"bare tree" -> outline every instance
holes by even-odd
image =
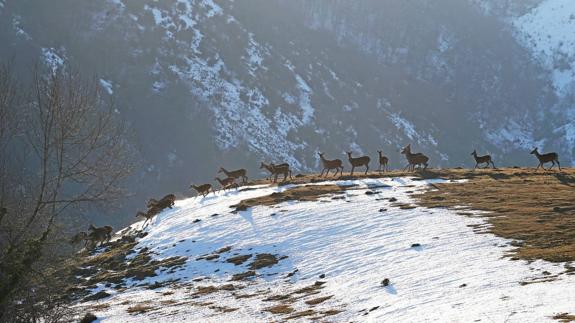
[[[0,295],[0,320],[16,318],[10,313],[15,303],[22,309],[22,299],[31,283],[38,283],[31,274],[42,270],[38,266],[44,266],[49,259],[43,257],[47,248],[54,239],[56,225],[63,216],[70,218],[72,214],[80,214],[88,205],[105,204],[122,197],[121,183],[131,172],[130,146],[127,140],[126,129],[117,116],[113,103],[103,101],[97,81],[83,79],[77,74],[59,71],[47,74],[36,73],[30,92],[22,95],[7,68],[3,67],[0,73],[0,173]]]

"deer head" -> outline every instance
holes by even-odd
[[[529,153],[532,154],[537,154],[538,152],[538,148],[536,147]]]
[[[473,155],[475,155],[473,156],[477,155],[475,148],[474,151],[470,154]]]

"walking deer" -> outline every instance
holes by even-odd
[[[359,167],[364,166],[366,167],[365,173],[363,174],[367,174],[369,167],[370,157],[368,156],[363,156],[355,158],[352,157],[352,152],[347,152],[348,158],[349,161],[352,166],[351,172],[350,175],[353,176],[353,174],[355,167]]]
[[[388,171],[388,157],[384,156],[382,152],[383,151],[378,150],[379,158],[379,166],[378,170],[381,174],[382,170],[383,172]]]
[[[558,154],[554,152],[543,154],[538,153],[538,148],[534,148],[531,152],[530,154],[534,154],[537,158],[539,160],[539,164],[536,169],[539,169],[539,167],[543,168],[545,171],[544,164],[550,162],[553,164],[546,170],[548,170],[552,169],[555,165],[556,162],[560,171],[561,169],[560,163],[558,159]]]
[[[174,206],[176,197],[174,194],[168,194],[158,201],[158,200],[152,198],[148,200],[147,207],[149,208],[154,206],[160,208],[160,209],[171,208]]]
[[[478,156],[476,150],[474,150],[471,154],[474,158],[476,162],[474,169],[478,168],[479,164],[486,164],[485,168],[488,168],[490,164],[494,170],[496,168],[493,161],[492,162],[492,158],[490,155]]]
[[[222,180],[218,177],[215,177],[215,180],[217,180],[221,186],[220,189],[224,190],[224,191],[231,188],[238,188],[239,186],[235,181],[236,178],[230,177],[226,178]]]
[[[69,243],[74,245],[75,244],[79,243],[82,241],[84,241],[84,247],[86,247],[89,240],[88,238],[88,234],[84,231],[81,231],[75,235],[70,239]]]
[[[267,164],[263,162],[261,162],[260,169],[264,169],[268,170],[271,174],[270,175],[270,181],[272,176],[276,175],[275,176],[273,182],[276,183],[277,181],[278,175],[279,175],[283,174],[284,178],[283,181],[285,182],[287,179],[289,173],[290,180],[292,178],[292,174],[290,168],[289,169],[289,164],[285,163],[277,165],[272,164]]]
[[[193,184],[190,185],[190,188],[195,190],[197,193],[196,197],[200,195],[201,195],[204,197],[205,197],[209,194],[212,189],[212,185],[208,183],[209,184],[204,184],[197,186]]]
[[[428,163],[429,159],[428,157],[421,153],[412,153],[411,150],[410,144],[408,144],[400,153],[405,155],[408,162],[408,165],[403,169],[405,170],[409,168],[411,171],[415,171],[415,166],[420,165],[418,166],[424,165],[423,171],[424,170],[428,167]]]
[[[86,240],[91,242],[90,247],[96,247],[98,246],[98,242],[100,242],[100,246],[101,245],[110,241],[113,228],[110,226],[96,227],[92,225],[91,224],[89,228],[90,232],[85,239]]]
[[[240,169],[232,171],[228,171],[222,167],[221,166],[218,172],[219,173],[224,173],[229,179],[229,177],[236,178],[241,178],[243,184],[247,183],[248,179],[247,175],[246,177],[247,171],[244,169]]]
[[[159,214],[162,210],[156,207],[153,206],[147,210],[147,212],[138,211],[136,215],[136,217],[143,217],[146,219],[143,224],[142,226],[142,230],[143,229],[148,221],[152,221],[151,220],[155,215]]]
[[[324,153],[318,152],[318,154],[321,160],[323,167],[320,177],[323,176],[323,172],[327,170],[326,174],[326,178],[328,175],[330,170],[335,169],[336,171],[334,175],[335,177],[339,171],[341,176],[343,172],[343,169],[342,162],[340,159],[328,160],[324,158]]]

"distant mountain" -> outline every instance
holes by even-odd
[[[342,158],[345,150],[374,155],[381,147],[391,158],[392,168],[405,164],[397,149],[410,142],[415,150],[429,153],[432,166],[471,166],[470,153],[475,147],[480,153],[490,152],[500,164],[535,164],[526,151],[536,145],[545,150],[557,150],[566,165],[575,161],[575,128],[573,100],[573,5],[565,0],[530,1],[444,0],[437,1],[371,0],[358,1],[272,0],[250,0],[236,1],[190,0],[27,1],[0,0],[0,57],[5,61],[13,58],[15,67],[24,73],[38,60],[56,69],[65,61],[85,73],[97,75],[103,88],[117,102],[119,113],[134,126],[143,166],[139,174],[141,194],[159,194],[169,189],[184,192],[190,181],[210,182],[219,167],[247,167],[252,177],[258,177],[259,160],[288,162],[298,171],[318,170],[317,151],[324,151],[329,158]]]

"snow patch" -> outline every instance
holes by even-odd
[[[114,93],[113,89],[113,85],[111,81],[103,79],[101,79],[99,80],[100,84],[109,95],[111,95]]]

